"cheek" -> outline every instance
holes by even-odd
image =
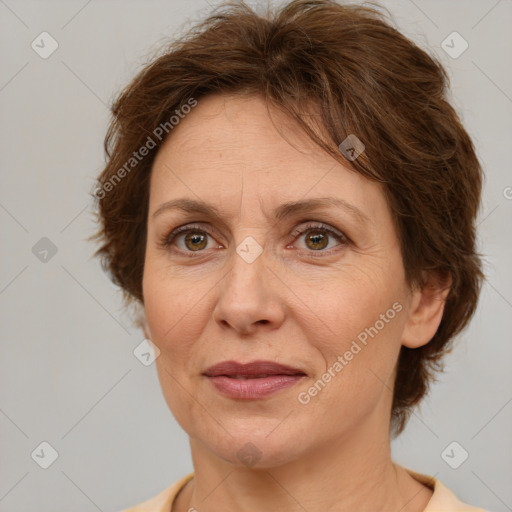
[[[310,328],[310,340],[323,364],[315,366],[315,374],[304,387],[299,390],[302,394],[297,397],[300,404],[310,409],[303,412],[311,418],[324,417],[324,427],[335,436],[339,435],[340,424],[349,429],[358,424],[378,409],[382,415],[387,414],[392,396],[394,369],[400,349],[400,334],[404,326],[405,309],[395,293],[383,293],[369,284],[364,290],[360,287],[345,287],[342,291],[337,287],[324,290],[331,300],[324,299],[328,304],[324,311],[321,322],[317,321],[317,325],[329,325],[329,336],[322,336]]]
[[[143,288],[145,312],[152,340],[159,348],[163,354],[172,353],[176,361],[186,357],[186,353],[203,328],[201,319],[205,316],[201,312],[207,297],[202,298],[205,292],[200,287],[200,283],[195,284],[185,280],[167,276],[160,270],[154,271],[150,262],[144,270]]]
[[[179,279],[170,279],[162,275],[161,271],[153,272],[149,264],[145,269],[143,285],[145,314],[153,343],[159,348],[160,353],[155,362],[157,373],[164,398],[175,419],[185,431],[191,430],[190,417],[201,417],[202,411],[197,409],[198,403],[184,390],[193,389],[190,384],[190,377],[197,371],[197,367],[193,367],[193,349],[202,329],[200,310],[203,303],[199,300],[205,293],[183,294],[182,289],[191,290],[181,284]]]
[[[308,406],[319,411],[329,407],[333,428],[341,421],[356,422],[373,410],[385,395],[391,395],[393,373],[401,345],[401,335],[406,319],[406,310],[404,304],[404,285],[400,268],[386,272],[355,267],[339,273],[336,279],[324,283],[320,294],[303,288],[304,303],[319,306],[316,317],[302,320],[302,330],[308,333],[308,337],[323,364],[323,368],[316,364],[314,377],[302,391],[302,403],[311,400]]]
[[[341,279],[336,283],[323,288],[322,302],[324,314],[318,324],[329,328],[329,336],[322,337],[319,333],[311,336],[315,341],[316,348],[321,354],[325,365],[315,377],[318,390],[316,399],[318,407],[335,405],[332,417],[339,419],[340,414],[353,419],[370,412],[384,393],[390,393],[393,385],[392,378],[401,345],[401,335],[406,319],[406,312],[403,302],[403,291],[399,280],[392,281],[388,278],[368,279],[354,271],[349,278]]]
[[[301,323],[303,330],[310,333],[311,339],[317,340],[318,347],[331,360],[349,349],[352,341],[360,339],[363,347],[365,341],[374,339],[396,340],[399,335],[405,314],[402,307],[403,287],[399,269],[389,273],[382,270],[363,268],[359,266],[352,266],[344,269],[328,280],[324,280],[315,288],[310,280],[295,291],[301,298],[304,304],[302,313],[297,317]],[[387,344],[382,343],[382,350],[387,349]]]

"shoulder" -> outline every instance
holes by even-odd
[[[187,482],[193,478],[194,473],[190,473],[163,490],[157,495],[131,508],[123,510],[119,512],[169,512],[172,504],[179,491],[185,486]]]
[[[405,468],[408,473],[414,478],[429,487],[433,490],[433,494],[424,512],[491,512],[484,509],[472,506],[462,501],[448,488],[437,478],[422,474]]]

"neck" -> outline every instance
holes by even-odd
[[[191,438],[191,448],[195,471],[194,477],[175,501],[172,512],[185,512],[194,509],[201,512],[232,510],[243,512],[254,512],[264,510],[285,510],[289,512],[327,512],[380,511],[399,510],[403,512],[420,512],[424,510],[432,494],[431,490],[410,476],[402,467],[395,465],[391,459],[389,433],[385,432],[379,438],[362,428],[343,439],[331,440],[320,446],[315,446],[292,462],[263,469],[248,468],[234,465],[219,458],[197,441]]]

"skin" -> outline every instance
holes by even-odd
[[[189,436],[195,476],[177,497],[171,512],[183,512],[193,507],[199,512],[280,510],[317,512],[374,511],[418,512],[424,510],[433,492],[391,460],[389,424],[396,364],[401,345],[416,348],[429,342],[441,321],[447,289],[419,290],[407,284],[396,230],[382,189],[323,152],[288,118],[274,109],[270,112],[279,132],[269,117],[264,101],[256,96],[213,95],[199,99],[197,106],[176,126],[156,156],[151,177],[148,228],[143,285],[146,334],[160,350],[156,365],[164,397],[173,415]],[[259,400],[243,401],[224,397],[201,372],[226,359],[239,361],[270,360],[302,369],[307,375],[298,384]],[[371,326],[397,302],[403,307],[306,406],[298,401],[299,393],[308,390],[366,328]],[[343,199],[361,211],[369,220],[361,225],[350,211],[329,207],[276,221],[270,211],[285,202],[331,196]],[[222,211],[223,221],[204,215],[165,210],[154,216],[161,205],[178,197],[206,201]],[[181,232],[167,248],[160,243],[176,227],[194,223],[193,233],[206,236],[205,243],[189,242]],[[235,248],[251,235],[264,251],[250,264],[239,255]],[[328,234],[315,246],[315,228],[296,236],[309,222],[339,231],[351,241],[343,242]],[[249,467],[236,455],[250,441],[262,457]]]

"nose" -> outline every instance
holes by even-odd
[[[237,252],[233,251],[230,269],[225,276],[218,284],[218,297],[213,313],[214,320],[224,329],[232,329],[243,336],[255,333],[260,329],[271,330],[278,329],[284,320],[285,314],[283,299],[279,292],[284,288],[281,282],[270,268],[264,251],[252,262],[246,261]]]

